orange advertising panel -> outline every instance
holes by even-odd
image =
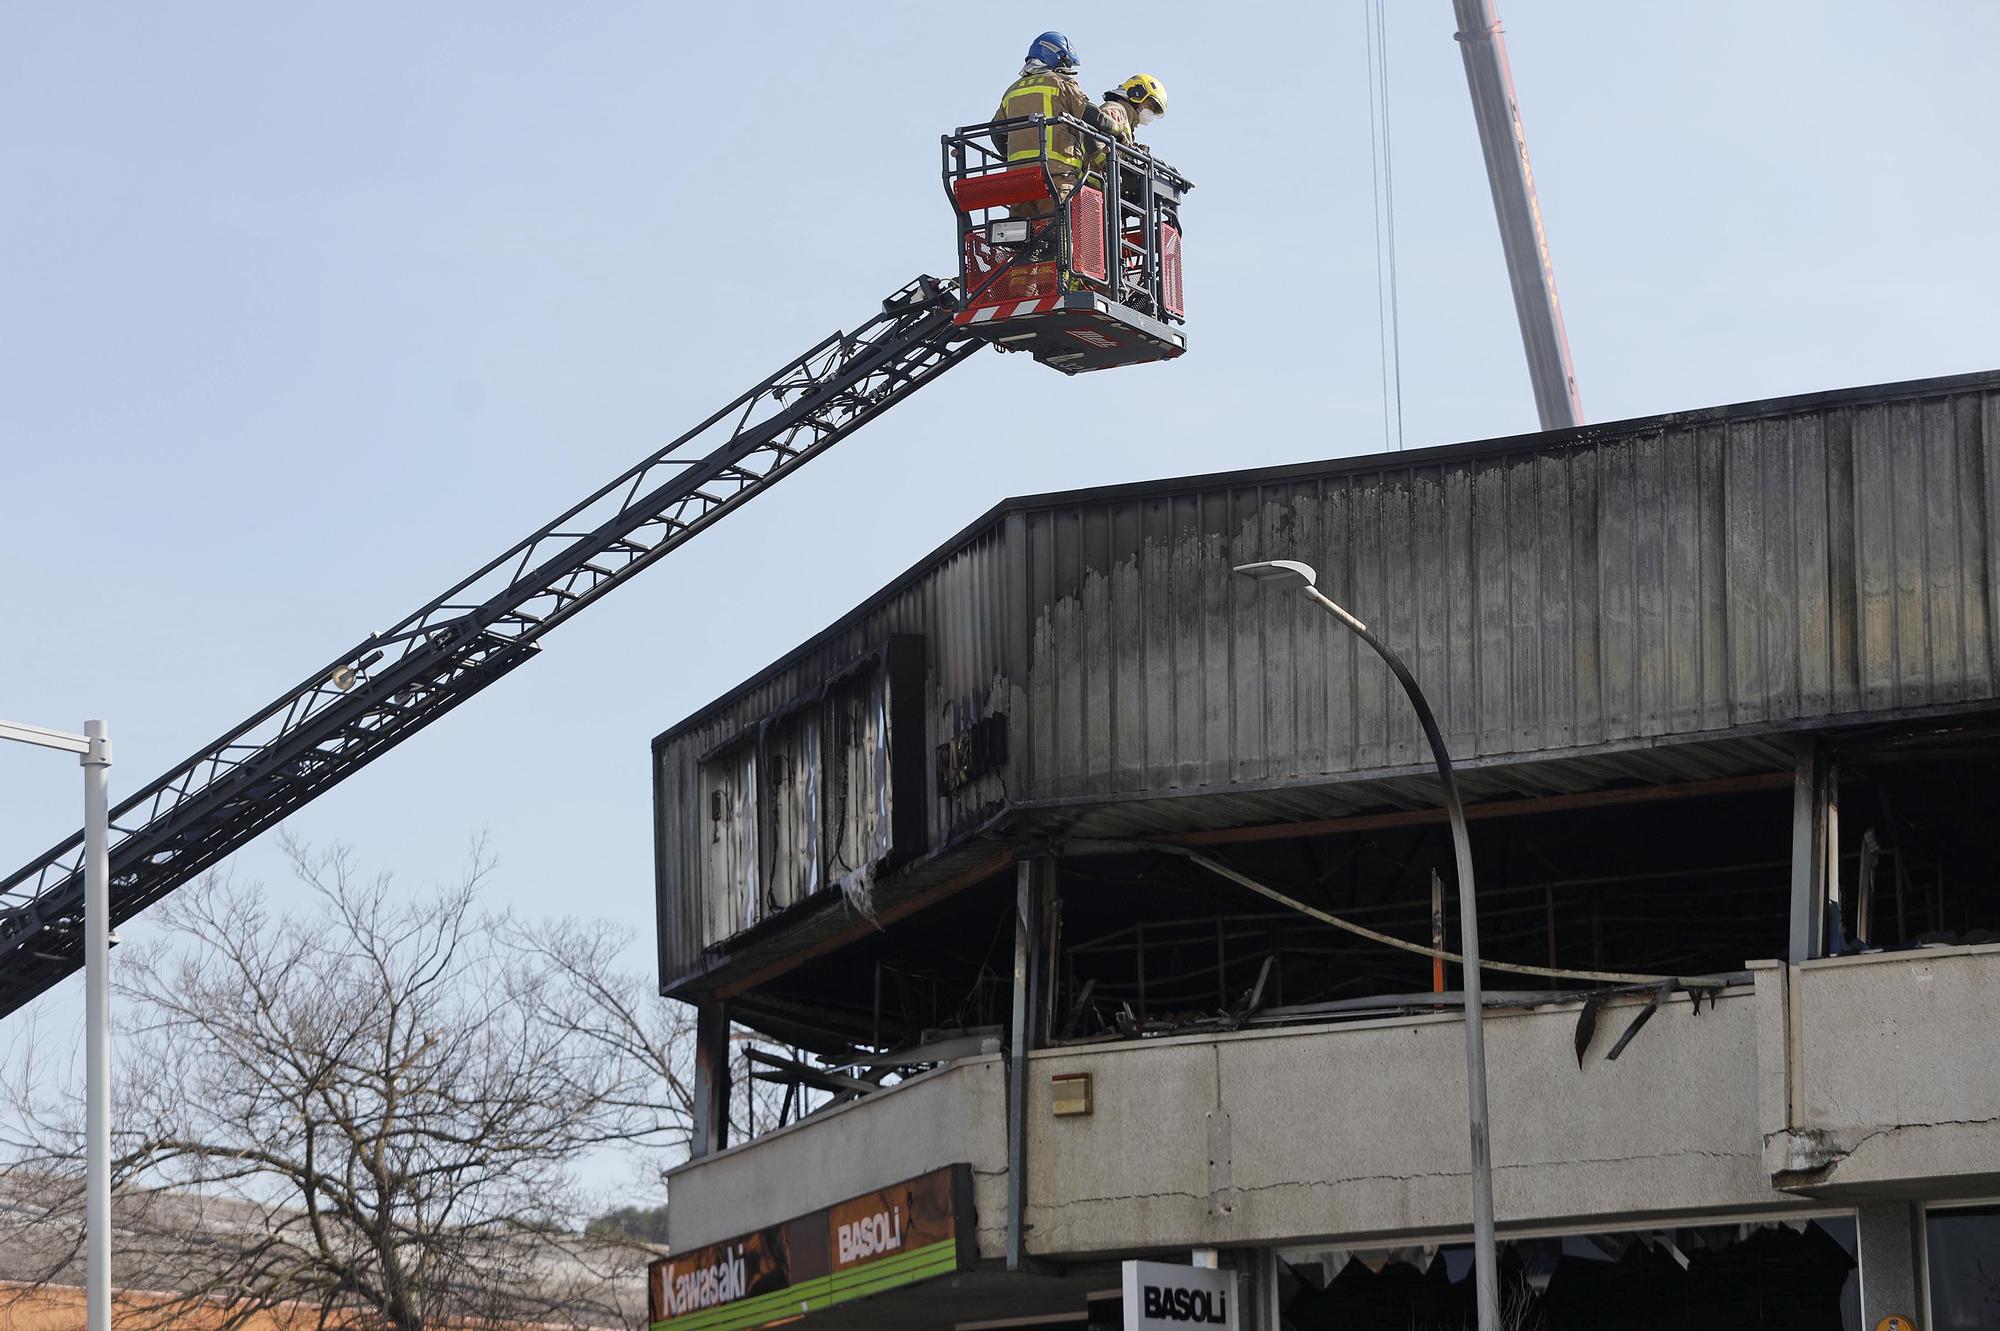
[[[831,1270],[844,1271],[876,1259],[925,1248],[957,1237],[951,1170],[932,1173],[828,1208]]]
[[[659,1260],[649,1265],[649,1298],[654,1322],[706,1312],[756,1300],[824,1277],[828,1272],[823,1228],[792,1222]]]
[[[649,1267],[650,1320],[655,1331],[738,1331],[787,1321],[816,1310],[971,1267],[977,1260],[970,1166],[959,1164],[922,1175],[764,1230],[663,1258]]]

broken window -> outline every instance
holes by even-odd
[[[1460,949],[1458,897],[1447,829],[1427,810],[1352,832],[1235,841],[1219,834],[1193,858],[1173,847],[1064,858],[1057,912],[1058,964],[1053,974],[1054,1039],[1088,1038],[1321,1019],[1411,1008],[1462,983],[1459,966],[1426,953]],[[1687,978],[1741,975],[1748,961],[1786,955],[1790,886],[1790,782],[1765,780],[1759,788],[1700,798],[1649,799],[1634,791],[1628,803],[1576,808],[1551,799],[1544,814],[1525,801],[1516,816],[1479,818],[1471,829],[1488,993],[1542,994],[1602,986],[1602,975]],[[1232,871],[1317,913],[1318,919],[1233,881],[1217,869]]]
[[[1848,949],[2000,941],[2000,842],[1991,825],[1992,792],[2000,778],[2000,740],[1968,729],[1955,729],[1947,734],[1884,742],[1844,752],[1839,770],[1840,937]]]
[[[1503,1324],[1515,1331],[1704,1331],[1717,1326],[1749,1331],[1861,1331],[1856,1224],[1851,1215],[1814,1218],[1680,1225],[1669,1228],[1502,1240],[1498,1249]],[[1285,1331],[1459,1331],[1475,1322],[1473,1253],[1469,1244],[1417,1244],[1399,1248],[1298,1250],[1281,1254],[1279,1300]]]

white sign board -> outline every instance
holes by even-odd
[[[1123,1331],[1234,1331],[1238,1327],[1235,1276],[1231,1271],[1170,1264],[1128,1260],[1123,1263]]]

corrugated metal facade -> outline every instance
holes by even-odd
[[[921,638],[924,654],[921,749],[924,755],[981,716],[1015,710],[1004,681],[1021,668],[1002,661],[1003,643],[1024,641],[1017,610],[1011,635],[1006,627],[1004,541],[997,523],[972,532],[763,675],[654,741],[656,867],[662,975],[685,974],[709,943],[734,935],[815,892],[836,892],[842,875],[866,871],[874,859],[857,846],[882,847],[887,830],[870,817],[881,802],[833,799],[833,791],[881,787],[887,776],[871,764],[881,721],[876,707],[856,707],[861,732],[850,745],[824,734],[800,700],[840,690],[835,682],[899,634]],[[928,760],[925,841],[937,845],[1001,802],[1004,774],[980,782],[947,800],[936,797],[936,774]],[[767,769],[784,771],[784,781],[767,780],[753,797],[737,793],[735,783],[752,784],[760,722],[781,717],[763,733]],[[759,864],[749,863],[760,797],[794,813],[771,819]],[[714,820],[713,789],[724,784],[723,809],[735,822]],[[736,886],[727,894],[715,888],[727,878]]]
[[[1508,441],[1011,501],[790,658],[657,741],[663,977],[687,973],[720,920],[702,929],[697,904],[690,823],[699,757],[898,632],[923,635],[926,665],[927,751],[991,710],[1009,715],[1011,760],[1001,773],[944,802],[931,775],[928,841],[935,848],[995,807],[1353,779],[1423,762],[1421,736],[1387,673],[1352,636],[1299,595],[1258,588],[1229,571],[1249,559],[1298,558],[1317,566],[1323,588],[1401,649],[1429,693],[1456,757],[1543,756],[1593,747],[1936,707],[1999,697],[2000,623],[1993,554],[2000,537],[2000,373],[1729,408]]]

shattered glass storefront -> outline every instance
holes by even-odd
[[[1739,1331],[1861,1331],[1856,1221],[1849,1215],[1719,1223],[1502,1240],[1499,1247],[1503,1321],[1508,1331],[1685,1331],[1721,1327]],[[1283,1331],[1461,1331],[1476,1324],[1470,1244],[1431,1244],[1379,1249],[1297,1249],[1280,1254],[1279,1299]],[[1971,1322],[1982,1331],[1993,1322]]]

